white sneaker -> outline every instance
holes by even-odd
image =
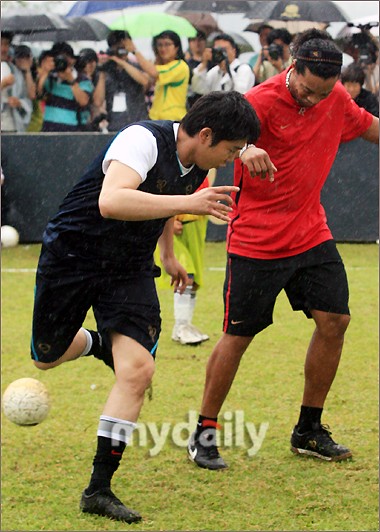
[[[203,341],[201,335],[192,330],[192,325],[184,323],[186,324],[175,325],[173,329],[172,336],[172,340],[180,343],[183,345],[194,345],[199,344]]]
[[[205,334],[204,334],[200,331],[194,325],[190,324],[189,323],[189,327],[191,331],[195,334],[196,334],[201,337],[202,341],[201,339],[202,342],[205,341],[209,340],[209,336]]]

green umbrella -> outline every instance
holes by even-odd
[[[147,37],[152,37],[166,30],[170,30],[175,32],[181,37],[196,37],[197,31],[185,18],[161,12],[142,12],[131,14],[123,14],[113,21],[109,26],[111,30],[124,30],[129,32],[132,38]]]

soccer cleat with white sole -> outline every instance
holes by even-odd
[[[185,324],[175,325],[173,329],[172,336],[172,340],[178,342],[183,345],[195,345],[199,344],[203,341],[201,334],[193,329],[191,324]]]

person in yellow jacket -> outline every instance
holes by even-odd
[[[149,112],[149,117],[153,120],[181,120],[186,113],[186,106],[187,96],[190,74],[190,70],[185,60],[179,35],[173,31],[167,30],[153,37],[152,45],[156,58],[155,63],[147,59],[139,52],[131,41],[131,50],[134,54],[139,64],[144,71],[149,74],[155,85],[152,105]]]

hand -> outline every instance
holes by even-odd
[[[64,71],[60,72],[57,73],[57,75],[62,81],[66,81],[72,83],[74,80],[73,71],[71,66],[68,66]]]
[[[17,108],[21,107],[21,103],[19,99],[18,98],[13,96],[9,96],[7,101],[8,105],[12,108]]]
[[[54,58],[51,56],[46,56],[42,61],[40,67],[40,69],[42,72],[49,73],[55,68]]]
[[[177,220],[175,220],[174,223],[174,235],[178,236],[182,234],[183,230],[183,225],[181,221]]]
[[[228,222],[229,220],[229,212],[233,210],[231,207],[233,200],[228,194],[232,192],[237,192],[241,189],[235,186],[217,186],[215,187],[210,187],[202,189],[187,197],[187,208],[186,212],[192,214],[207,215],[211,215],[223,221]]]
[[[174,286],[174,290],[182,294],[185,290],[189,279],[186,271],[183,267],[178,261],[174,255],[169,258],[162,258],[162,263],[165,270],[171,277],[171,286]]]
[[[274,165],[270,159],[268,153],[264,150],[253,146],[248,148],[244,152],[241,157],[242,162],[246,165],[252,177],[256,177],[254,176],[259,175],[263,181],[268,176],[270,182],[274,182],[274,173],[277,172],[277,168]]]
[[[27,57],[29,58],[19,58],[17,64],[18,68],[24,72],[26,72],[30,71],[33,63],[33,61],[32,57]]]

